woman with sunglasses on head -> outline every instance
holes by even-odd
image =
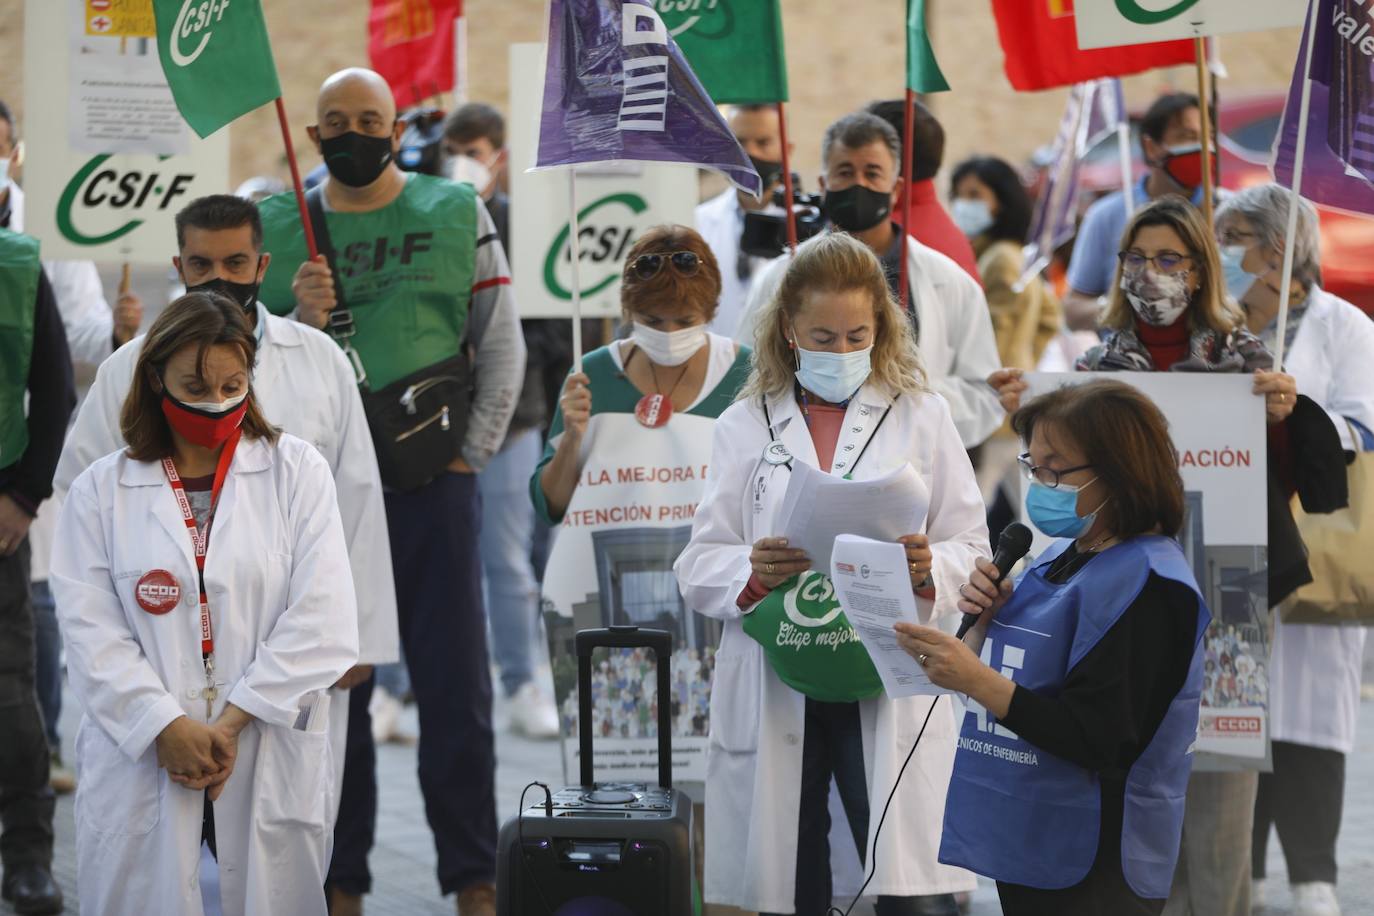
[[[325,914],[324,880],[336,789],[327,730],[331,687],[357,661],[358,633],[353,584],[331,470],[314,447],[269,425],[251,387],[258,342],[240,304],[216,293],[194,292],[168,305],[146,335],[120,421],[127,448],[97,461],[75,480],[64,505],[52,560],[52,579],[73,688],[85,712],[75,743],[81,779],[76,798],[78,886],[82,911],[117,916],[148,913]],[[200,877],[218,871],[218,899]]]
[[[1184,822],[1184,797],[1196,734],[1203,675],[1202,637],[1210,617],[1177,536],[1184,522],[1184,492],[1166,419],[1145,395],[1126,384],[1105,380],[1063,387],[1019,409],[1011,424],[1028,449],[1019,459],[1030,482],[1028,505],[1031,523],[1056,540],[1017,581],[996,582],[997,568],[984,560],[961,588],[960,610],[980,616],[967,644],[934,628],[898,623],[898,641],[936,684],[965,694],[969,700],[949,793],[939,858],[995,878],[1005,916],[1129,916],[1162,913],[1170,890]]]
[[[714,419],[731,403],[747,372],[749,350],[707,330],[718,304],[722,282],[714,256],[698,232],[683,225],[654,227],[642,234],[628,253],[621,277],[622,316],[631,324],[630,336],[584,355],[582,372],[568,376],[552,423],[545,452],[531,480],[531,495],[537,512],[551,525],[560,523],[572,503],[591,450],[623,448],[624,442],[598,435],[597,425],[614,425],[631,431],[629,423],[597,424],[597,418],[633,418],[639,429],[651,432],[670,423],[676,414]]]
[[[823,916],[833,900],[827,802],[834,776],[858,856],[877,870],[866,892],[878,895],[879,916],[958,913],[952,894],[974,888],[973,875],[935,861],[946,790],[954,753],[955,717],[948,697],[889,698],[837,600],[828,570],[780,538],[780,513],[797,464],[840,478],[865,481],[911,471],[930,502],[922,520],[901,538],[920,619],[955,623],[958,588],[975,560],[988,554],[985,508],[946,401],[930,391],[910,325],[888,289],[881,263],[867,245],[844,233],[825,233],[798,247],[772,299],[759,314],[753,367],[746,388],[716,424],[705,495],[693,520],[692,539],[675,565],[683,598],[695,612],[724,621],[711,700],[711,732],[707,755],[705,900],[759,912]],[[900,783],[897,775],[921,736]]]

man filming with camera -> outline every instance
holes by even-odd
[[[1000,366],[987,302],[979,285],[951,259],[912,238],[908,238],[909,311],[932,388],[945,398],[964,446],[970,450],[983,442],[1002,424],[1004,413],[993,391],[984,380]],[[867,245],[881,259],[894,299],[900,284],[902,228],[892,219],[905,182],[900,172],[901,148],[897,132],[883,119],[865,111],[843,116],[827,128],[822,143],[822,209],[833,231],[844,231]],[[753,344],[755,318],[777,289],[790,259],[785,255],[767,264],[755,275],[734,337],[744,343]]]

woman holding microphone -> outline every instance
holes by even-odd
[[[827,575],[813,570],[811,560],[778,537],[778,515],[796,462],[851,480],[872,480],[910,464],[930,498],[925,524],[902,538],[922,619],[954,622],[958,589],[973,561],[988,554],[984,510],[975,478],[944,400],[929,393],[908,321],[888,290],[880,262],[866,246],[844,234],[828,233],[799,246],[773,299],[759,316],[753,367],[745,390],[716,423],[705,496],[695,515],[691,540],[674,566],[688,607],[725,622],[716,662],[707,768],[705,900],[766,913],[825,914],[832,898],[827,801],[832,775],[836,780],[859,855],[877,857],[872,885],[882,916],[953,912],[949,894],[974,887],[972,874],[935,861],[946,787],[952,763],[954,719],[948,698],[886,698],[860,645],[828,646],[808,671],[792,647],[844,621]],[[926,716],[927,726],[872,852],[877,823]]]
[[[1105,381],[1066,387],[1034,400],[1013,417],[1013,428],[1029,448],[1020,460],[1030,481],[1030,521],[1056,540],[1013,585],[983,560],[961,588],[960,610],[982,616],[967,645],[934,628],[898,623],[898,640],[937,684],[969,696],[949,793],[939,860],[995,878],[1006,916],[1159,914],[1169,894],[1181,838],[1184,802],[1198,720],[1202,678],[1202,636],[1210,617],[1176,536],[1183,522],[1184,495],[1164,417],[1147,397],[1125,384]]]
[[[327,728],[330,688],[357,659],[358,643],[354,592],[330,468],[312,446],[271,426],[260,412],[250,383],[258,343],[240,305],[224,296],[200,292],[182,296],[163,312],[147,334],[120,421],[127,449],[101,458],[76,479],[63,506],[51,571],[72,685],[86,712],[75,742],[81,778],[76,798],[79,894],[83,911],[115,916],[150,913],[325,914],[324,883],[334,792]],[[213,872],[217,860],[219,897],[199,877]]]

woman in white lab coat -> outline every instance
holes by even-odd
[[[74,481],[59,523],[52,573],[72,684],[86,712],[75,743],[80,782],[76,802],[79,894],[83,911],[110,916],[155,913],[201,914],[202,908],[232,914],[323,914],[329,818],[334,790],[327,732],[329,688],[356,660],[358,648],[354,591],[329,467],[313,447],[268,425],[250,390],[257,341],[239,305],[217,294],[191,293],[169,306],[148,333],[121,420],[128,448],[99,460]],[[216,869],[220,899],[202,899],[201,875]]]
[[[1284,624],[1281,611],[1277,616],[1268,678],[1274,771],[1261,775],[1254,820],[1253,853],[1254,903],[1262,903],[1265,856],[1271,825],[1276,825],[1287,861],[1297,912],[1336,912],[1336,844],[1342,809],[1346,757],[1354,748],[1366,630],[1359,624]],[[1315,209],[1304,201],[1298,211],[1290,310],[1286,331],[1284,369],[1296,379],[1299,393],[1312,399],[1330,415],[1348,453],[1374,447],[1374,323],[1356,307],[1321,289],[1319,226]],[[1284,241],[1287,235],[1290,192],[1276,183],[1251,187],[1227,199],[1218,208],[1215,222],[1229,289],[1245,310],[1249,329],[1275,351]]]
[[[954,757],[955,722],[949,698],[889,699],[880,693],[854,702],[821,702],[787,685],[762,644],[745,632],[744,618],[781,593],[796,611],[793,577],[810,569],[810,561],[778,541],[777,520],[794,461],[858,480],[875,479],[910,464],[929,493],[929,511],[922,529],[902,538],[922,619],[954,627],[958,587],[976,559],[988,553],[985,512],[976,481],[944,399],[930,393],[906,319],[888,291],[879,260],[862,243],[839,233],[822,235],[801,246],[760,319],[751,382],[717,422],[706,493],[695,517],[691,541],[675,565],[685,602],[695,611],[726,621],[716,661],[706,785],[706,827],[705,900],[768,913],[823,914],[831,900],[827,797],[832,772],[840,788],[852,833],[866,862],[888,795],[925,721],[931,715],[882,826],[869,893],[879,895],[879,915],[926,912],[910,898],[972,889],[972,874],[937,863],[945,796]]]

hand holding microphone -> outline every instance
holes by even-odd
[[[1012,522],[1000,535],[996,552],[993,561],[979,560],[967,583],[960,587],[959,610],[965,615],[955,637],[961,640],[987,610],[991,610],[995,614],[1005,603],[1013,591],[1012,581],[1005,579],[1012,567],[1028,553],[1032,542],[1032,532],[1024,525]]]

